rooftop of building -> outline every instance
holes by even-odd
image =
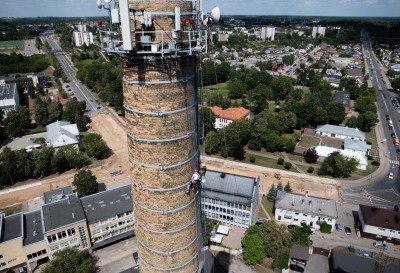
[[[335,134],[339,135],[343,135],[353,137],[362,138],[360,139],[365,139],[365,133],[361,131],[356,128],[352,128],[339,126],[327,124],[323,125],[318,125],[316,131],[318,131]]]
[[[336,204],[335,200],[311,196],[285,192],[280,190],[278,190],[275,202],[275,208],[280,209],[291,211],[296,211],[301,212],[306,214],[319,215],[328,217],[336,219],[338,216]]]
[[[243,118],[250,113],[250,110],[246,109],[242,107],[230,108],[225,109],[225,110],[217,106],[212,106],[214,107],[209,107],[213,112],[215,116],[222,119],[233,120],[238,120]]]
[[[0,100],[5,100],[14,98],[14,95],[17,89],[16,84],[17,83],[3,83],[5,84],[0,83]]]
[[[42,210],[42,214],[44,226],[44,232],[48,232],[55,229],[70,225],[74,223],[79,222],[86,219],[81,203],[79,199],[76,194],[71,194],[73,195],[68,195],[66,199],[43,205],[41,209]]]
[[[321,146],[315,146],[315,149],[319,157],[327,157],[331,154],[335,152],[339,152],[342,155],[348,158],[353,158],[357,160],[359,165],[368,165],[368,160],[366,156],[356,151],[351,149],[347,150],[343,150],[332,147],[324,146],[319,145]]]
[[[22,237],[22,213],[18,213],[12,215],[6,216],[2,215],[0,218],[1,219],[0,224],[1,224],[0,229],[0,243],[1,243],[21,237]]]
[[[115,215],[133,210],[133,206],[131,192],[131,185],[126,185],[118,188],[94,194],[81,198],[81,202],[88,222],[92,223],[115,216]]]
[[[204,191],[203,196],[209,198],[250,206],[253,196],[255,188],[257,185],[258,179],[253,177],[240,176],[235,174],[223,173],[215,171],[208,170],[205,175],[206,181],[202,186]]]
[[[73,144],[77,144],[78,142],[77,136],[79,135],[79,131],[76,124],[71,124],[70,122],[64,121],[56,121],[46,126],[46,140],[55,148]]]
[[[357,151],[366,152],[371,149],[372,146],[367,144],[365,141],[360,141],[352,139],[345,139],[344,142],[344,149],[349,149]]]
[[[365,224],[367,225],[394,230],[400,231],[400,212],[393,210],[391,210],[363,205],[359,205],[361,214]]]
[[[45,204],[51,203],[57,201],[64,199],[67,196],[74,193],[71,186],[65,186],[67,187],[63,187],[48,191],[44,193],[44,198]]]
[[[333,101],[339,103],[343,104],[344,107],[350,107],[350,94],[349,92],[335,91],[333,99]]]
[[[42,219],[41,212],[42,211],[38,210],[33,212],[27,213],[25,213],[23,217],[24,219],[24,233],[23,246],[35,243],[43,240],[43,232]]]

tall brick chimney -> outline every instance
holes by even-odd
[[[199,193],[186,194],[186,189],[194,168],[199,168],[199,152],[197,114],[197,76],[196,52],[204,46],[199,39],[203,34],[199,31],[201,19],[199,12],[198,1],[172,0],[116,0],[120,17],[115,17],[115,12],[110,8],[111,19],[119,25],[121,45],[118,41],[112,42],[103,50],[121,55],[121,66],[123,73],[123,90],[131,171],[134,214],[135,213],[140,273],[168,272],[189,273],[201,271],[201,251],[202,238],[201,231]]]

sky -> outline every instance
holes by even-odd
[[[381,17],[400,17],[400,0],[219,0],[215,1],[209,0],[203,0],[203,11],[209,11],[215,6],[219,6],[221,10],[221,15],[293,15],[316,16],[350,16],[358,17],[362,16]],[[98,9],[96,5],[96,0],[2,0],[2,4],[0,7],[0,17],[45,17],[49,16],[62,17],[78,17],[101,16],[108,16],[107,11]]]

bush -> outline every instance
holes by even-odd
[[[250,161],[252,163],[256,162],[255,161],[255,157],[254,156],[250,156],[249,162]]]
[[[366,142],[368,145],[372,145],[372,142],[367,140]]]
[[[310,166],[307,170],[308,173],[313,173],[314,171],[314,167]]]
[[[292,164],[293,163],[288,162],[287,161],[284,165],[284,168],[289,170],[290,168],[291,170]]]
[[[375,160],[370,163],[374,166],[380,166],[380,162]]]
[[[273,260],[272,267],[274,268],[283,269],[288,268],[289,257],[289,253],[286,252],[279,255]]]
[[[320,229],[321,233],[325,233],[330,234],[331,232],[332,226],[325,222],[324,222],[320,225]]]
[[[36,138],[34,142],[37,144],[45,144],[45,138],[41,137],[37,138]]]
[[[375,158],[373,156],[369,155],[366,156],[368,160],[373,160]]]
[[[279,165],[283,165],[285,161],[284,160],[283,158],[279,158],[277,161],[278,166]]]

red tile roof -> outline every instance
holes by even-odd
[[[211,109],[216,117],[229,120],[238,120],[243,118],[250,113],[250,110],[246,109],[242,107],[233,108],[229,108],[225,110],[217,106],[212,106],[214,107],[207,107]]]

